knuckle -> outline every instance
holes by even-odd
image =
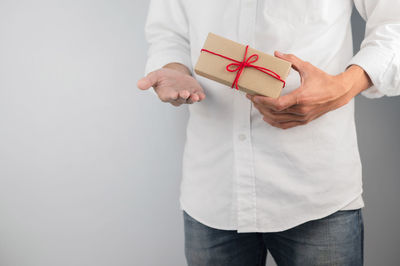
[[[305,104],[305,96],[304,98],[303,93],[299,93],[301,94],[297,95],[296,99],[296,103],[297,105],[301,105]]]
[[[279,112],[284,110],[284,106],[282,102],[279,101],[275,106],[275,110]]]
[[[300,106],[298,110],[301,115],[307,115],[308,111],[309,111],[307,107],[303,106]]]
[[[175,92],[171,92],[169,96],[171,97],[168,97],[172,100],[178,100],[179,98],[179,93]]]

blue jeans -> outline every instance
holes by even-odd
[[[338,211],[324,218],[307,222],[295,227],[281,232],[265,233],[240,233],[236,231],[215,229],[202,224],[183,211],[185,240],[185,256],[189,266],[264,266],[266,262],[267,252],[271,254],[278,266],[335,266],[363,266],[363,245],[364,227],[361,209],[357,210],[350,210]]]

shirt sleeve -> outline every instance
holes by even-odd
[[[191,62],[188,23],[182,0],[151,0],[145,26],[145,36],[149,45],[148,52],[148,56],[145,68],[145,75],[164,66],[169,63],[176,62],[184,65],[193,73]]]
[[[355,5],[360,14],[366,22],[366,26],[365,37],[361,44],[360,50],[349,62],[349,66],[353,64],[358,65],[364,69],[371,79],[373,86],[368,89],[360,93],[367,98],[378,98],[384,96],[393,96],[400,95],[400,26],[400,0],[354,0]]]

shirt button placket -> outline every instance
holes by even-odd
[[[234,91],[235,95],[234,100],[234,129],[235,139],[234,143],[235,163],[237,171],[236,181],[237,209],[237,224],[239,232],[257,231],[256,220],[256,205],[255,182],[253,153],[252,149],[250,116],[251,112],[251,102],[245,97],[245,93],[241,91]],[[254,44],[254,37],[256,8],[257,0],[242,0],[239,19],[239,41],[243,42],[251,46]]]

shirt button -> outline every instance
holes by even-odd
[[[244,141],[246,139],[246,135],[244,134],[239,134],[239,137],[238,135],[239,140]]]

